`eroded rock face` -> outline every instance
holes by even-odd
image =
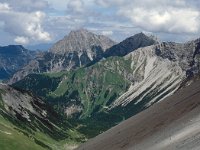
[[[59,140],[67,139],[69,136],[66,132],[66,130],[70,129],[70,130],[74,128],[72,126],[67,123],[65,124],[64,118],[53,109],[50,105],[34,95],[29,92],[14,88],[5,84],[0,84],[0,117],[4,119],[9,122],[8,126],[12,126],[13,129],[17,129],[18,133],[18,134],[22,134],[26,135],[26,138],[33,138],[33,140],[35,140],[40,139],[39,137],[35,137],[35,134],[40,133],[47,136],[52,139]],[[3,119],[3,123],[1,120],[1,125],[6,125],[7,127],[7,122],[5,124]],[[41,143],[45,142],[45,144],[42,145],[46,145],[45,141],[44,142],[42,138]]]
[[[83,111],[83,108],[80,106],[73,104],[65,108],[64,113],[67,117],[68,118],[72,118],[74,115],[79,114]]]
[[[125,55],[125,59],[131,59],[131,67],[133,71],[132,74],[133,79],[131,85],[128,90],[128,91],[123,94],[112,104],[111,109],[112,109],[120,105],[124,107],[130,103],[132,102],[136,105],[140,103],[140,102],[144,102],[143,107],[145,107],[149,106],[155,102],[159,101],[172,94],[178,89],[179,85],[185,77],[185,73],[181,67],[179,66],[179,62],[177,61],[172,61],[168,59],[166,59],[156,55],[155,50],[157,46],[155,45],[139,49],[138,50],[133,52],[126,56]]]
[[[28,93],[16,90],[11,87],[4,84],[0,84],[1,95],[1,99],[3,102],[3,107],[5,108],[6,112],[16,117],[21,117],[30,122],[31,121],[31,117],[35,115],[36,116],[43,119],[47,117],[47,110],[45,110],[45,103],[41,100],[39,98],[33,97],[29,94]]]

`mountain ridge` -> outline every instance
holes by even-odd
[[[9,82],[9,84],[11,84],[23,78],[27,75],[31,73],[53,72],[65,71],[66,70],[71,70],[86,66],[88,64],[92,61],[96,59],[102,58],[103,52],[104,54],[105,49],[115,44],[115,42],[114,42],[108,38],[102,35],[97,35],[84,29],[79,29],[81,30],[76,30],[69,33],[70,34],[63,38],[65,39],[59,41],[52,46],[52,48],[50,48],[49,52],[44,52],[38,57],[37,57],[27,65],[14,75]]]
[[[104,57],[117,56],[124,56],[133,51],[139,48],[148,46],[156,44],[159,44],[157,43],[159,42],[154,39],[148,36],[141,32],[142,33],[139,33],[127,38],[121,42],[106,50],[105,54],[104,52]]]

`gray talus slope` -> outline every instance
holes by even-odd
[[[132,73],[128,75],[131,76],[131,85],[127,91],[123,94],[112,104],[111,108],[113,108],[120,105],[125,106],[129,104],[131,102],[135,102],[133,103],[137,104],[143,101],[147,101],[146,106],[150,106],[153,103],[159,101],[172,94],[178,89],[180,84],[185,77],[186,79],[185,72],[180,66],[178,61],[172,61],[156,55],[155,49],[157,45],[153,45],[148,47],[142,48],[135,51],[124,57],[124,59],[126,59],[131,60],[131,64],[130,64],[133,71],[132,72]]]
[[[165,42],[155,45],[138,49],[129,54],[124,57],[126,59],[130,59],[132,63],[131,64],[132,69],[133,73],[128,76],[132,78],[132,83],[128,91],[123,94],[112,104],[111,109],[120,105],[125,106],[131,102],[137,104],[143,101],[147,101],[145,106],[150,106],[152,103],[163,100],[166,97],[174,93],[179,87],[182,82],[187,78],[192,76],[200,71],[200,40],[198,39],[196,40],[185,43],[181,43]]]
[[[25,92],[17,90],[11,87],[4,84],[0,84],[0,95],[2,104],[2,108],[0,108],[1,113],[5,113],[6,115],[10,115],[13,117],[20,117],[24,119],[26,121],[31,122],[31,115],[36,116],[42,119],[45,119],[43,118],[47,117],[47,111],[45,107],[46,104],[41,100],[39,98],[33,97],[29,94]]]
[[[199,143],[200,133],[200,81],[198,81],[185,88],[180,90],[173,95],[167,98],[161,102],[154,105],[150,108],[129,119],[114,127],[109,130],[86,143],[80,146],[77,150],[142,150],[181,150],[196,150],[200,149],[200,141]]]

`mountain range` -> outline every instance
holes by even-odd
[[[31,61],[24,67],[14,75],[12,79],[11,78],[10,83],[13,83],[21,79],[27,75],[31,73],[55,72],[59,72],[65,70],[69,71],[77,68],[82,67],[88,64],[95,59],[102,58],[102,55],[106,49],[114,45],[116,43],[103,35],[97,35],[90,32],[84,29],[80,29],[80,30],[71,31],[68,36],[54,44],[49,50],[49,52],[45,52],[41,53],[41,55],[37,57],[32,61]]]
[[[166,42],[161,42],[150,36],[140,33],[130,37],[119,43],[117,43],[106,37],[101,35],[97,35],[84,29],[71,32],[61,40],[56,43],[46,52],[40,52],[36,54],[13,72],[13,76],[9,81],[10,86],[6,85],[1,85],[2,92],[3,97],[2,101],[4,114],[11,116],[13,120],[18,120],[12,124],[21,130],[24,127],[18,127],[16,122],[28,122],[23,126],[27,128],[34,127],[34,132],[26,131],[25,133],[40,141],[45,148],[49,148],[56,149],[56,146],[63,146],[62,142],[74,143],[75,146],[86,140],[96,136],[125,120],[141,112],[150,107],[151,110],[153,104],[160,103],[164,103],[168,97],[177,93],[182,88],[192,82],[194,77],[198,76],[200,72],[200,39],[189,41],[184,43]],[[47,141],[43,141],[40,137],[34,136],[37,129],[44,136],[50,136],[51,141],[55,141],[52,135],[59,135],[62,131],[61,138],[57,141],[58,145],[52,145]],[[50,130],[45,130],[42,128],[52,128],[52,125],[57,127],[51,135]],[[13,97],[11,100],[6,97]],[[16,114],[21,117],[16,118]],[[40,120],[39,123],[34,120]],[[14,95],[10,91],[14,91]],[[37,142],[31,141],[37,144]]]
[[[170,42],[164,42],[160,43],[147,36],[142,33],[139,33],[132,37],[127,39],[105,51],[102,56],[106,56],[107,52],[115,48],[115,53],[97,60],[94,64],[85,67],[81,67],[74,70],[70,70],[59,72],[50,72],[39,74],[31,74],[12,85],[15,87],[30,91],[46,100],[60,113],[67,116],[69,118],[77,118],[81,121],[88,123],[84,126],[90,126],[90,123],[102,124],[98,130],[96,129],[97,134],[132,116],[171,95],[178,90],[183,82],[199,72],[199,39],[182,44]],[[129,46],[134,44],[143,47],[133,47],[132,51]],[[124,47],[124,53],[122,54],[123,49]],[[118,49],[120,49],[118,54],[117,55]]]

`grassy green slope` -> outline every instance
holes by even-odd
[[[140,74],[138,68],[136,71],[134,66],[130,65],[132,64],[131,57],[110,57],[105,60],[99,62],[91,66],[85,68],[81,68],[77,70],[68,72],[37,74],[30,75],[26,77],[26,78],[13,85],[26,90],[29,90],[42,97],[53,105],[56,110],[64,115],[67,107],[68,108],[73,105],[78,106],[82,108],[82,110],[74,114],[72,118],[71,117],[69,121],[75,126],[77,130],[83,134],[88,138],[91,138],[101,133],[117,124],[122,121],[132,116],[145,109],[145,105],[157,94],[160,92],[166,91],[162,96],[166,95],[169,91],[166,90],[170,85],[169,85],[158,92],[155,90],[148,93],[149,89],[148,88],[134,99],[137,100],[145,94],[142,101],[137,104],[133,101],[124,107],[118,106],[113,109],[108,109],[111,103],[128,90],[130,84],[134,82],[133,78]],[[146,66],[146,60],[139,68]],[[134,71],[134,77],[132,76]],[[138,78],[142,78],[141,76]]]
[[[78,130],[89,138],[93,137],[102,132],[106,130],[124,119],[124,117],[113,113],[108,112],[108,108],[111,103],[128,89],[130,85],[130,81],[126,77],[134,71],[131,68],[131,60],[120,57],[111,57],[86,68],[81,68],[77,70],[68,72],[37,74],[33,74],[28,76],[24,79],[20,81],[13,85],[13,86],[27,90],[31,91],[35,94],[41,96],[45,100],[52,104],[56,110],[64,115],[65,108],[69,106],[74,105],[81,107],[83,109],[79,112],[74,114],[72,118],[69,120]],[[80,119],[73,119],[78,118]]]
[[[30,138],[29,138],[15,129],[9,125],[10,124],[3,119],[5,118],[0,117],[0,146],[2,150],[25,150],[29,149],[34,150],[45,150],[45,148],[37,144]]]
[[[52,117],[47,119],[48,120],[47,122],[34,116],[35,115],[31,116],[31,122],[29,122],[25,120],[19,116],[16,117],[11,114],[9,114],[5,108],[4,103],[2,99],[2,94],[5,94],[7,91],[0,89],[0,149],[3,150],[28,150],[26,149],[35,150],[42,150],[46,149],[55,150],[60,149],[58,150],[63,150],[72,145],[77,145],[82,142],[85,141],[85,137],[81,134],[66,121],[64,120],[60,121],[58,115],[54,114],[53,113],[53,109],[51,113],[50,113]],[[49,121],[53,121],[56,125],[51,125]],[[50,111],[50,107],[46,110]],[[57,119],[53,118],[57,116]],[[40,105],[38,105],[42,107],[44,106]]]
[[[131,73],[132,70],[130,66],[132,62],[123,58],[117,57],[111,57],[90,67],[86,68],[81,68],[75,71],[57,73],[49,74],[34,74],[30,75],[23,80],[13,85],[26,90],[29,90],[49,101],[57,110],[63,112],[64,107],[72,104],[81,106],[83,109],[81,113],[81,118],[87,117],[93,115],[94,113],[103,111],[118,97],[127,90],[131,82],[127,80],[124,73]]]

